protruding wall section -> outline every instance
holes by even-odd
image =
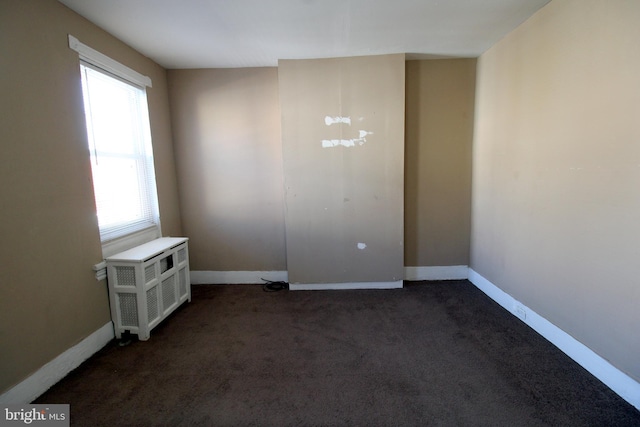
[[[385,55],[380,56],[307,60],[287,60],[279,62],[279,84],[282,119],[282,136],[285,188],[285,221],[289,282],[294,286],[321,287],[339,284],[357,287],[401,287],[403,276],[404,131],[405,55]]]

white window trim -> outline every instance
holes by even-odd
[[[103,258],[105,258],[139,245],[161,237],[160,226],[159,219],[157,226],[150,227],[146,229],[137,231],[104,243],[102,245]]]
[[[150,78],[116,61],[86,45],[73,36],[69,34],[68,37],[70,48],[78,53],[81,59],[116,75],[126,79],[133,83],[143,87],[152,87],[152,82]]]
[[[126,80],[135,85],[142,87],[152,87],[152,82],[150,78],[114,60],[79,41],[76,37],[68,34],[69,48],[79,53],[79,59],[95,66]],[[102,243],[102,252],[104,258],[158,238],[162,236],[160,218],[158,217],[156,226],[151,227]],[[93,266],[96,273],[96,279],[101,280],[106,277],[106,271],[103,261]]]

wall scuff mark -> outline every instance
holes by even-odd
[[[355,146],[357,142],[361,146],[365,141],[358,139],[333,139],[331,140],[322,140],[322,148],[329,148],[338,146],[351,147]]]
[[[322,140],[322,148],[330,148],[340,146],[349,147],[353,147],[357,145],[362,146],[366,141],[366,136],[374,133],[369,131],[363,130],[359,130],[359,138],[344,139],[340,139]],[[339,116],[333,117],[329,116],[325,116],[324,120],[326,125],[329,126],[342,123],[351,126],[351,117],[345,117]],[[362,116],[358,119],[362,122]]]
[[[367,141],[366,136],[373,133],[368,131],[360,130],[359,133],[360,137],[358,138],[346,139],[342,139],[322,140],[322,148],[328,148],[340,146],[348,147],[361,146]]]
[[[328,126],[335,124],[343,123],[346,124],[351,125],[351,118],[349,117],[344,117],[338,116],[334,117],[326,116],[325,119],[325,124]]]

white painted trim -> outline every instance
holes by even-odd
[[[0,396],[0,404],[28,404],[37,398],[60,380],[103,347],[114,338],[114,331],[112,321],[109,322],[74,346],[70,348],[43,366],[23,381],[7,391]]]
[[[299,284],[289,284],[289,290],[330,290],[375,289],[398,289],[403,287],[403,280],[390,282],[358,282],[336,283]]]
[[[288,271],[191,271],[191,284],[264,284],[264,279],[272,281],[288,281]],[[464,265],[456,265],[454,266],[404,267],[405,280],[462,280],[468,278],[468,266]],[[318,284],[323,289],[328,289],[326,284]]]
[[[150,227],[130,233],[107,242],[102,243],[102,254],[105,259],[111,256],[138,246],[144,244],[162,237],[159,220],[156,224]]]
[[[434,266],[412,267],[404,267],[405,275],[405,280],[462,280],[468,278],[468,265],[456,265],[454,266]]]
[[[640,384],[571,336],[538,314],[503,291],[495,285],[472,269],[469,269],[469,279],[475,286],[508,311],[513,314],[553,344],[624,399],[640,411]]]
[[[69,47],[74,51],[78,52],[80,59],[88,62],[104,70],[116,75],[142,87],[152,87],[152,82],[150,78],[116,61],[79,41],[77,38],[69,34],[68,37]]]
[[[269,281],[282,281],[287,282],[288,278],[288,271],[190,271],[191,283],[196,285],[203,284],[265,284],[264,278]]]

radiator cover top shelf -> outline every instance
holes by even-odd
[[[123,332],[136,333],[141,341],[149,339],[151,330],[183,303],[191,300],[188,248],[188,238],[183,237],[177,238],[166,237],[157,239],[106,258],[111,312],[116,337],[121,338]]]

